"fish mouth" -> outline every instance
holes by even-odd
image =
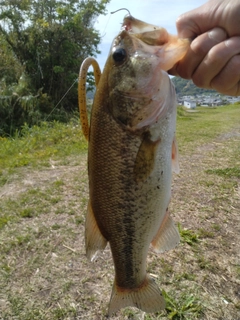
[[[168,43],[168,33],[164,28],[159,34],[159,30],[155,31],[155,30],[147,32],[139,33],[133,32],[133,29],[127,30],[123,29],[118,35],[115,40],[112,47],[112,54],[118,50],[125,50],[127,54],[125,58],[128,56],[144,60],[144,59],[148,59],[152,60],[153,58],[157,58],[159,63],[161,62],[165,48]]]
[[[146,23],[140,20],[136,19],[130,15],[126,15],[123,21],[122,28],[122,29],[127,31],[131,34],[143,41],[143,42],[152,46],[154,46],[163,45],[169,41],[169,34],[165,28],[160,27]]]
[[[151,73],[158,69],[161,69],[162,46],[153,45],[149,43],[138,33],[137,34],[123,30],[122,30],[115,39],[113,44],[111,53],[113,60],[115,66],[122,66],[126,61],[131,60],[132,64],[140,63],[144,63],[146,68],[147,62],[145,61],[149,61],[148,65],[152,64],[152,68]]]
[[[126,15],[123,21],[121,30],[126,32],[131,37],[136,49],[140,46],[142,53],[148,53],[149,56],[153,55],[161,59],[161,70],[167,71],[171,69],[174,64],[183,58],[187,51],[189,47],[190,43],[188,39],[182,39],[168,33],[166,29],[164,28],[149,24],[137,19],[130,15]],[[126,37],[126,33],[122,36]]]

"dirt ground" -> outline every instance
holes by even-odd
[[[58,162],[52,162],[49,168],[37,170],[22,168],[0,189],[0,200],[4,202],[8,199],[20,200],[30,190],[36,190],[32,196],[42,201],[39,191],[59,196],[57,203],[46,202],[46,212],[8,224],[1,230],[0,243],[2,250],[2,275],[0,281],[0,319],[87,319],[96,320],[105,319],[114,276],[114,270],[109,246],[94,264],[85,258],[84,237],[84,219],[88,194],[86,155],[74,159],[75,165],[59,166]],[[128,308],[117,313],[112,319],[169,319],[171,312],[176,309],[176,315],[170,319],[240,320],[240,178],[207,173],[206,170],[236,166],[240,166],[239,158],[234,158],[236,148],[240,149],[240,128],[219,137],[210,143],[199,147],[190,154],[180,157],[181,173],[173,177],[171,212],[176,223],[180,223],[182,232],[182,243],[175,249],[159,256],[150,251],[148,261],[148,269],[159,285],[174,300],[175,306],[169,306],[171,311],[148,315],[135,309]],[[195,297],[194,303],[187,305],[187,297]],[[194,312],[194,306],[200,308],[199,312]],[[57,181],[62,181],[55,191]]]

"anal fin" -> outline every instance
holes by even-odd
[[[136,307],[141,310],[147,312],[156,312],[161,310],[165,308],[165,301],[160,290],[154,280],[147,275],[143,283],[140,287],[131,289],[123,288],[118,287],[115,281],[113,286],[111,298],[109,305],[108,314],[109,316],[117,311],[122,308],[129,306]]]
[[[100,251],[104,250],[107,244],[107,241],[103,236],[97,224],[92,208],[90,200],[89,199],[88,205],[86,218],[85,225],[85,246],[87,258],[92,261],[96,258],[98,251]]]
[[[153,249],[156,253],[162,253],[169,250],[174,248],[179,244],[180,240],[180,236],[178,230],[175,225],[173,220],[170,216],[168,210],[167,210],[164,218],[156,235],[153,239],[151,243],[151,245]]]

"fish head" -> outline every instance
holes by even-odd
[[[125,30],[124,30],[115,38],[110,52],[112,63],[111,73],[109,77],[111,87],[117,87],[121,92],[130,93],[138,92],[145,88],[146,86],[153,77],[153,72],[155,67],[159,64],[159,60],[151,52],[151,47],[133,34],[132,34]]]
[[[184,56],[190,43],[185,39],[179,39],[175,36],[171,36],[166,29],[151,25],[136,19],[130,16],[124,18],[122,29],[113,42],[108,60],[108,81],[110,109],[115,119],[132,128],[137,129],[147,126],[154,122],[167,111],[166,96],[171,95],[172,90],[169,82],[169,78],[166,72],[178,61]]]

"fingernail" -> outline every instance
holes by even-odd
[[[228,38],[225,42],[225,44],[227,47],[231,47],[232,41],[231,37],[229,40]]]
[[[223,41],[227,38],[227,35],[224,29],[220,28],[215,28],[208,32],[208,34],[209,38],[217,42],[218,43],[222,42]]]
[[[233,37],[231,38],[226,40],[225,43],[226,47],[231,48],[231,50],[232,50],[237,53],[239,53],[240,47],[240,42],[238,38],[239,37]]]

